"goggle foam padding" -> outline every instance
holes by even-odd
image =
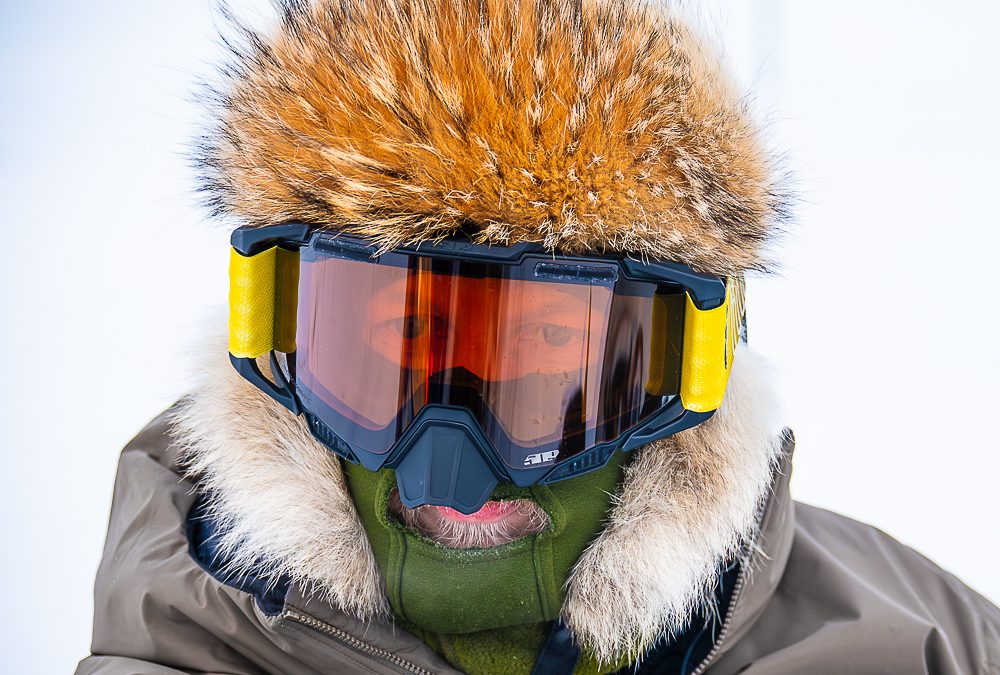
[[[680,396],[685,409],[697,412],[707,412],[718,409],[722,403],[734,357],[735,346],[739,338],[744,302],[742,280],[731,278],[727,285],[725,301],[719,307],[708,310],[698,310],[688,294],[686,302],[683,355]]]
[[[288,353],[295,352],[296,315],[299,267],[299,253],[278,247],[274,247],[252,256],[244,256],[232,248],[230,259],[230,326],[229,352],[236,358],[255,358],[273,351]]]

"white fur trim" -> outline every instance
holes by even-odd
[[[338,459],[313,438],[304,421],[244,380],[225,358],[206,358],[197,386],[174,418],[174,432],[182,446],[182,458],[188,472],[211,498],[209,508],[221,526],[220,552],[234,575],[253,567],[275,577],[283,573],[352,615],[367,619],[388,615],[388,604],[372,551],[350,495]],[[215,354],[227,353],[224,344],[215,344]]]
[[[633,653],[649,645],[664,632],[680,630],[694,610],[705,603],[720,565],[745,549],[757,527],[756,514],[766,492],[780,448],[776,426],[771,423],[774,404],[763,366],[750,351],[739,349],[723,407],[708,423],[640,449],[628,468],[606,528],[579,560],[568,582],[563,617],[583,645],[608,662],[625,650]],[[225,533],[220,545],[234,572],[263,565],[269,575],[285,574],[348,613],[363,618],[385,617],[389,610],[377,566],[336,458],[313,438],[303,422],[239,376],[224,357],[206,359],[199,383],[173,421],[188,472],[212,498],[210,507]],[[217,343],[215,353],[226,353]]]
[[[736,558],[748,546],[757,528],[757,519],[781,449],[778,427],[773,422],[776,405],[762,359],[745,349],[738,350],[723,406],[708,423],[646,446],[628,466],[605,529],[581,557],[568,582],[563,617],[580,642],[606,662],[614,660],[624,649],[639,655],[664,633],[675,634],[684,628],[695,610],[707,607],[721,565]]]

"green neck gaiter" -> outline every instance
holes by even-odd
[[[383,577],[391,606],[403,623],[423,633],[450,635],[476,633],[505,627],[535,625],[557,619],[564,597],[564,587],[572,568],[590,542],[599,534],[622,476],[622,458],[617,454],[606,467],[594,472],[548,486],[535,486],[522,490],[506,486],[497,487],[492,499],[534,498],[550,517],[551,525],[547,531],[492,549],[452,549],[439,546],[404,528],[388,515],[388,498],[396,483],[392,470],[371,472],[358,465],[344,463],[348,485]]]
[[[541,651],[550,631],[550,624],[530,624],[532,625],[513,626],[468,634],[455,635],[433,634],[409,628],[433,649],[446,658],[448,662],[468,675],[530,675],[533,671],[537,656]],[[600,664],[594,656],[585,651],[573,671],[574,675],[605,675],[616,672],[629,665],[628,659],[623,659],[611,664]]]

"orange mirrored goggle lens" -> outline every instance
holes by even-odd
[[[389,253],[374,261],[302,251],[297,323],[296,388],[331,429],[354,446],[379,454],[387,452],[422,408],[430,404],[468,408],[510,468],[560,461],[621,435],[678,392],[685,295],[681,287],[620,279],[615,263],[588,265],[588,275],[546,260],[529,259],[517,264],[496,264],[438,259],[413,254]]]

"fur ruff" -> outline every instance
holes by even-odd
[[[781,437],[776,415],[777,404],[763,359],[742,346],[738,349],[723,405],[707,423],[635,450],[637,456],[626,468],[625,477],[602,533],[577,562],[567,586],[568,594],[562,610],[565,621],[579,639],[603,661],[611,662],[627,649],[636,659],[663,634],[675,635],[685,628],[695,610],[713,610],[712,594],[721,567],[748,553],[759,526],[758,519],[781,454]]]
[[[221,83],[210,96],[214,124],[197,149],[202,189],[215,212],[255,226],[297,220],[368,235],[386,249],[462,233],[478,242],[501,245],[530,240],[565,253],[618,251],[687,263],[699,270],[724,275],[769,267],[764,247],[786,212],[786,199],[743,102],[733,97],[714,57],[664,2],[617,0],[279,0],[280,26],[266,35],[241,26]]]
[[[638,455],[629,465],[604,530],[577,563],[568,582],[563,617],[581,644],[607,663],[626,653],[637,656],[663,634],[682,630],[694,610],[706,606],[719,567],[747,550],[757,529],[757,516],[781,448],[772,418],[774,403],[756,356],[740,348],[723,408],[707,423],[635,451]],[[212,500],[209,507],[224,527],[220,548],[234,575],[253,569],[276,578],[281,573],[350,614],[367,619],[387,618],[390,612],[376,564],[337,459],[312,438],[303,421],[242,379],[224,358],[206,359],[201,381],[174,417],[174,428],[188,472]]]

